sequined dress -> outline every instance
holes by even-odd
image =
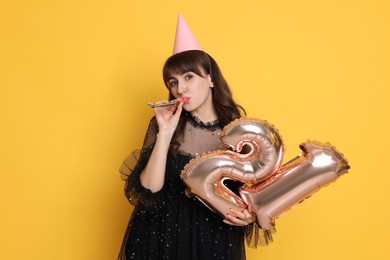
[[[181,171],[191,158],[204,152],[220,149],[226,149],[219,137],[220,128],[217,122],[204,123],[188,114],[183,138],[176,156],[168,154],[164,187],[159,192],[153,193],[141,185],[139,177],[149,158],[158,132],[157,123],[154,117],[150,122],[139,160],[127,179],[125,187],[125,193],[131,204],[135,205],[125,236],[118,259],[169,259],[192,260],[200,259],[205,260],[211,259],[216,260],[222,259],[231,260],[245,259],[244,228],[225,224],[220,216],[216,214],[195,198],[190,198],[185,195],[185,185],[180,178]]]

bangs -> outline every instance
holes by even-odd
[[[208,69],[207,70],[208,64],[207,54],[202,51],[188,51],[176,54],[170,57],[166,62],[163,69],[163,77],[165,85],[167,85],[168,81],[175,73],[180,75],[187,72],[192,72],[196,74],[201,77],[204,77],[202,70],[207,73]]]

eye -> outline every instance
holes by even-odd
[[[177,85],[177,81],[175,80],[169,80],[168,83],[168,85],[170,88],[178,86]]]
[[[186,80],[189,80],[193,78],[193,75],[191,74],[186,74],[185,77]]]

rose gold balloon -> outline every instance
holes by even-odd
[[[221,137],[222,141],[234,151],[224,151],[220,150],[207,153],[192,159],[183,170],[181,176],[188,187],[186,192],[195,196],[207,206],[224,217],[231,208],[242,210],[250,207],[256,215],[258,225],[265,231],[273,229],[275,220],[288,210],[312,195],[321,188],[336,180],[342,174],[346,173],[350,167],[344,156],[328,143],[324,144],[317,141],[307,142],[300,145],[303,153],[281,167],[282,158],[284,150],[281,137],[276,129],[267,122],[255,119],[241,118],[224,127]],[[240,189],[239,196],[227,188],[223,183],[227,179],[238,181],[244,184]]]
[[[282,140],[276,128],[267,122],[259,120],[247,118],[242,118],[234,121],[225,127],[220,137],[225,144],[236,152],[219,150],[207,153],[197,157],[190,161],[183,170],[181,176],[183,180],[188,186],[187,193],[195,194],[202,202],[215,211],[223,216],[232,208],[242,210],[248,207],[240,197],[226,187],[223,183],[227,178],[249,184],[255,184],[264,180],[273,174],[281,165],[283,154],[283,147]],[[246,149],[250,150],[243,153],[238,153]]]
[[[323,144],[317,141],[309,142],[299,145],[303,153],[284,165],[278,172],[264,182],[252,187],[245,186],[241,188],[240,193],[241,197],[246,204],[252,205],[252,209],[257,217],[257,222],[262,229],[269,229],[273,227],[275,220],[287,211],[315,193],[321,188],[335,181],[341,175],[347,172],[350,167],[346,159],[332,146],[329,143]]]
[[[258,183],[264,180],[274,173],[281,165],[283,158],[284,148],[281,137],[277,129],[266,121],[248,118],[242,118],[234,121],[225,127],[220,136],[225,145],[238,153],[233,153],[232,159],[242,162],[244,169],[232,172],[231,177],[246,183]],[[245,148],[249,148],[249,152],[244,152]]]

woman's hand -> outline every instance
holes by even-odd
[[[177,105],[176,105],[164,107],[155,107],[154,110],[158,124],[159,128],[159,132],[167,132],[173,135],[174,132],[178,124],[182,110],[183,103],[179,101]],[[168,101],[160,101],[157,103],[163,103]]]
[[[241,211],[234,209],[230,209],[230,212],[227,213],[226,217],[223,221],[227,224],[237,226],[245,226],[252,223],[256,220],[256,218],[251,212],[250,207],[249,209],[245,209],[242,211]]]

